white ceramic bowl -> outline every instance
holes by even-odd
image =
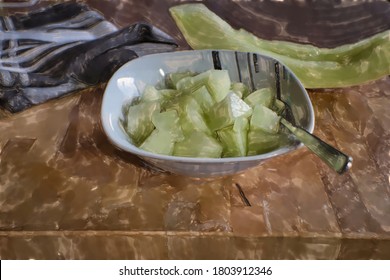
[[[287,103],[290,107],[296,124],[310,132],[314,130],[314,115],[312,105],[306,90],[291,71],[275,59],[255,53],[238,52],[221,50],[204,50],[200,51],[187,51],[156,54],[141,57],[127,63],[117,70],[109,81],[104,94],[101,112],[101,119],[103,128],[109,139],[114,145],[123,150],[134,154],[149,163],[161,169],[178,174],[194,177],[204,177],[219,176],[236,173],[259,164],[270,158],[283,155],[302,146],[299,142],[293,143],[289,146],[283,147],[265,154],[245,157],[225,158],[192,158],[161,155],[148,152],[138,148],[130,142],[120,125],[120,119],[123,119],[122,106],[141,94],[147,84],[154,85],[164,80],[164,76],[169,73],[185,71],[202,72],[212,68],[228,70],[232,81],[241,81],[254,89],[269,87],[273,88],[278,94],[280,99]]]

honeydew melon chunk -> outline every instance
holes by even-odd
[[[202,132],[194,131],[183,140],[183,141],[175,143],[174,147],[173,156],[190,157],[213,158],[220,158],[222,153],[223,149],[222,145],[214,138]]]
[[[164,111],[168,111],[173,110],[177,111],[179,115],[182,110],[181,108],[181,104],[182,96],[175,96],[174,98],[168,99],[161,103],[161,110]]]
[[[158,92],[162,99],[168,100],[173,98],[179,94],[179,91],[178,91],[174,89],[162,89],[158,90]]]
[[[195,131],[200,131],[210,135],[212,133],[208,127],[204,118],[203,113],[201,108],[194,98],[190,96],[183,96],[180,103],[180,122],[184,135],[188,135]]]
[[[141,96],[141,102],[148,102],[160,100],[161,96],[159,92],[154,86],[148,85],[147,85],[144,90],[142,95]]]
[[[204,113],[208,112],[210,109],[215,103],[215,101],[214,101],[206,87],[207,86],[203,86],[196,90],[192,93],[192,97],[196,100],[198,104]]]
[[[248,140],[248,150],[247,155],[250,156],[266,153],[271,151],[277,148],[281,145],[281,136],[278,134],[272,134],[259,130],[250,130],[248,133],[247,142]]]
[[[206,71],[192,77],[187,77],[180,80],[176,83],[176,89],[186,92],[192,93],[196,90],[203,86],[206,86],[210,94],[215,101],[219,102],[224,99],[229,92],[231,81],[227,70],[216,70],[213,69]]]
[[[238,157],[247,155],[247,137],[249,126],[249,122],[247,118],[243,117],[238,117],[235,121],[233,126],[227,127],[218,131],[217,134],[221,143],[223,147],[223,157]]]
[[[230,92],[223,100],[213,106],[207,114],[209,127],[213,131],[215,131],[231,125],[233,124],[236,118],[241,117],[249,117],[252,113],[252,108],[248,105],[238,96],[234,93]]]
[[[226,97],[229,92],[231,83],[230,77],[227,70],[210,70],[211,74],[207,87],[211,95],[217,103],[221,101]]]
[[[161,112],[155,112],[152,116],[152,121],[157,130],[166,132],[170,134],[175,141],[179,141],[184,139],[184,136],[181,128],[179,115],[178,114],[176,110],[169,110],[171,111]]]
[[[252,115],[250,122],[250,130],[261,130],[268,133],[274,134],[278,133],[279,129],[279,126],[280,118],[275,112],[268,108],[264,106],[259,104],[254,107]]]
[[[250,94],[249,88],[244,84],[240,82],[234,82],[236,83],[232,83],[231,87],[231,91],[232,91],[238,95],[239,97],[243,99],[244,98]]]
[[[244,100],[247,104],[251,106],[252,108],[257,105],[260,104],[266,107],[270,108],[274,105],[275,96],[274,92],[269,88],[264,88],[255,91],[248,95]]]
[[[146,138],[146,140],[138,147],[140,148],[147,151],[154,153],[166,155],[172,155],[174,147],[175,141],[175,140],[172,134],[168,131],[164,131],[156,129]]]
[[[165,82],[166,82],[166,86],[171,89],[176,89],[176,85],[178,81],[186,77],[191,77],[196,75],[196,74],[190,71],[186,71],[184,72],[170,73],[166,75]]]
[[[170,107],[172,107],[173,103],[172,100],[176,100],[174,99],[180,94],[178,91],[170,89],[160,89],[162,90],[158,90],[158,91],[161,96],[160,103],[162,112],[163,111],[165,111],[165,108]]]
[[[196,90],[205,84],[205,82],[203,83],[197,82],[199,83],[195,83],[194,78],[194,77],[189,76],[191,77],[185,77],[181,79],[175,84],[175,88],[183,93],[190,93]],[[203,73],[202,73],[198,75],[203,75],[200,77],[202,77],[207,76]],[[206,81],[206,77],[205,78]]]
[[[154,130],[154,125],[152,121],[152,115],[156,112],[160,112],[160,106],[159,102],[156,101],[152,102],[143,102],[133,106],[129,106],[127,113],[127,118],[125,124],[125,129],[128,134],[134,142],[134,144],[138,145],[144,141],[150,134]]]

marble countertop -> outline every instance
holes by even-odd
[[[9,259],[247,259],[390,259],[390,78],[386,77],[364,85],[340,89],[308,90],[315,110],[316,123],[314,133],[354,158],[353,168],[344,175],[337,175],[305,148],[268,161],[264,164],[235,175],[210,179],[198,179],[164,173],[151,169],[135,157],[120,151],[110,144],[103,132],[99,121],[100,107],[105,85],[92,88],[43,104],[13,115],[0,110],[0,259]],[[121,27],[139,20],[151,22],[175,38],[183,49],[189,49],[168,13],[168,7],[178,1],[85,1]]]

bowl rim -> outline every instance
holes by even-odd
[[[309,122],[307,131],[312,133],[314,129],[315,121],[314,109],[310,97],[300,81],[291,69],[277,59],[273,57],[256,52],[237,51],[221,49],[205,49],[201,50],[182,50],[164,53],[158,53],[142,56],[129,61],[116,70],[109,80],[104,90],[100,117],[102,126],[105,133],[111,143],[118,148],[126,152],[128,152],[143,158],[149,158],[162,161],[171,161],[187,163],[231,163],[238,162],[259,161],[278,156],[283,155],[289,152],[302,148],[303,144],[302,142],[294,146],[284,147],[262,154],[250,156],[238,157],[211,158],[197,157],[183,157],[158,154],[146,151],[137,147],[129,141],[124,145],[116,140],[113,136],[111,126],[108,119],[105,115],[105,107],[107,100],[107,90],[116,78],[116,74],[136,61],[155,56],[159,56],[164,55],[171,56],[188,53],[198,53],[202,52],[207,53],[214,51],[233,52],[256,54],[266,58],[271,59],[279,63],[289,71],[292,76],[297,82],[299,87],[302,91],[305,99],[308,105],[309,112]],[[123,130],[122,132],[128,137]]]

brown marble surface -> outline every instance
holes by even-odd
[[[0,111],[0,259],[11,259],[226,259],[390,259],[390,77],[352,88],[309,91],[315,111],[316,121],[315,134],[354,157],[354,167],[344,175],[337,175],[305,148],[285,156],[270,160],[264,164],[237,175],[211,179],[200,179],[184,177],[152,170],[133,156],[119,151],[109,143],[100,126],[99,117],[104,85],[44,104],[14,115]],[[166,8],[181,1],[118,1],[86,1],[93,7],[105,14],[107,18],[122,26],[140,20],[149,21],[175,37],[180,44],[180,49],[188,49]],[[240,185],[251,206],[247,206],[236,185]],[[207,4],[215,8],[221,0]],[[290,30],[296,30],[292,21]],[[219,9],[227,13],[226,7]]]

